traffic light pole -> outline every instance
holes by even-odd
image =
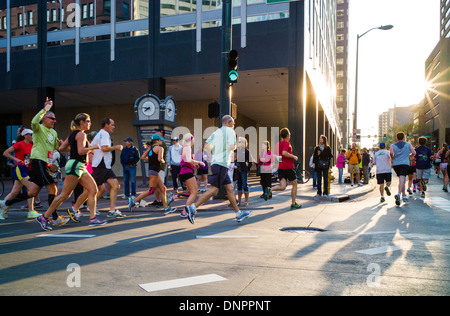
[[[221,126],[222,117],[226,115],[230,115],[231,111],[231,87],[228,81],[228,54],[231,49],[232,45],[232,0],[222,0],[222,30],[221,53],[221,57],[220,94],[220,110],[219,125]]]

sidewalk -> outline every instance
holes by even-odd
[[[333,167],[333,174],[336,178],[330,186],[330,195],[327,197],[316,197],[317,190],[312,188],[312,177],[307,184],[298,184],[297,198],[300,202],[303,200],[311,200],[333,202],[341,202],[358,197],[370,192],[376,188],[376,180],[372,178],[368,184],[360,187],[356,186],[352,187],[348,184],[337,184],[338,169]],[[250,190],[249,202],[249,206],[242,209],[251,209],[255,208],[263,209],[279,207],[279,199],[274,199],[266,201],[260,197],[263,192],[259,182],[259,177],[254,176],[250,176],[248,182]],[[227,200],[217,199],[219,200],[211,200],[204,204],[199,210],[218,211],[233,211]],[[119,178],[121,187],[117,201],[116,209],[128,212],[127,204],[127,200],[122,199],[123,193],[123,178]],[[47,192],[44,187],[40,194],[42,208],[35,209],[40,213],[44,213],[48,206],[47,199]],[[110,203],[109,199],[103,198],[98,200],[98,209],[102,212],[108,212]],[[151,211],[162,212],[162,207],[149,206],[136,208],[135,207],[134,212],[147,212]],[[175,201],[171,205],[181,211],[186,202],[186,198],[180,198],[176,197]],[[26,202],[22,202],[14,205],[10,208],[10,212],[17,211],[27,211]],[[57,209],[62,212],[71,207],[73,199],[73,195]],[[3,198],[9,193],[12,187],[12,180],[5,180],[5,192]],[[142,185],[142,179],[138,178],[137,182],[138,186],[137,191],[138,195],[146,190]],[[284,192],[275,192],[273,196],[282,195],[290,196],[290,184]],[[146,199],[147,204],[155,200],[154,194]],[[169,180],[168,192],[173,192],[172,186]],[[344,171],[343,179],[349,174]],[[60,183],[59,193],[60,191],[63,183]]]

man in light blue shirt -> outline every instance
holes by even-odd
[[[234,125],[234,119],[228,115],[222,117],[222,127],[214,132],[207,140],[206,142],[212,151],[211,170],[212,174],[209,178],[208,182],[210,185],[209,189],[199,197],[197,203],[185,207],[189,220],[193,225],[194,223],[196,209],[202,205],[213,196],[216,195],[219,189],[223,185],[226,189],[228,198],[235,212],[237,221],[240,222],[251,215],[253,211],[246,211],[246,212],[239,210],[234,195],[234,188],[231,180],[228,175],[228,167],[232,160],[234,154],[234,150],[236,146],[236,135],[233,129]]]
[[[405,136],[403,132],[398,132],[396,138],[397,136],[397,142],[391,145],[390,151],[390,155],[392,159],[392,163],[394,170],[399,178],[398,194],[394,196],[396,205],[399,206],[401,202],[400,201],[400,192],[402,195],[403,202],[407,202],[408,200],[406,196],[405,186],[406,178],[408,174],[410,163],[409,154],[415,155],[416,153],[413,147],[410,143],[404,142],[404,138]]]

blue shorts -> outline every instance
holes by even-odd
[[[222,185],[226,185],[231,183],[231,181],[228,175],[228,168],[216,164],[212,164],[211,169],[212,175],[209,177],[208,182],[211,186],[213,186],[219,189]]]
[[[12,176],[14,180],[20,181],[25,178],[28,177],[29,177],[28,171],[28,167],[26,166],[15,166],[12,173]]]

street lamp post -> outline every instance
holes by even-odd
[[[355,86],[355,98],[354,103],[353,124],[353,129],[357,129],[357,102],[358,82],[358,57],[359,43],[359,39],[369,32],[375,29],[385,30],[389,30],[393,28],[393,25],[383,25],[381,26],[372,28],[365,32],[361,35],[357,35],[356,59],[356,65]]]

